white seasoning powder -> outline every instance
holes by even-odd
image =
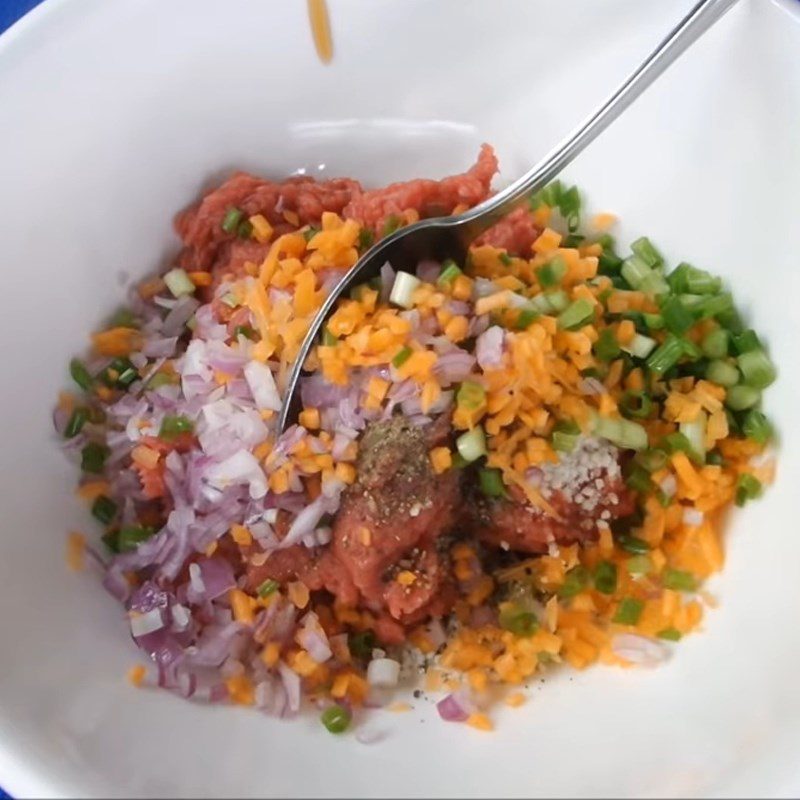
[[[618,458],[618,449],[607,441],[593,437],[581,437],[572,452],[562,454],[558,463],[548,463],[540,467],[536,482],[545,500],[555,493],[561,493],[567,502],[573,503],[586,513],[591,513],[601,504],[615,504],[620,500],[616,494],[607,494],[609,482],[615,482],[622,476]]]

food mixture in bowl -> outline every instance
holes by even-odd
[[[773,433],[759,401],[776,372],[755,332],[745,328],[719,278],[683,262],[670,271],[653,243],[640,237],[624,259],[616,254],[609,214],[581,222],[579,191],[555,182],[477,241],[464,264],[421,262],[414,276],[385,265],[380,278],[342,298],[306,365],[299,421],[279,436],[275,427],[287,376],[310,323],[328,293],[376,239],[421,217],[457,213],[486,199],[498,162],[485,145],[476,164],[464,175],[366,190],[355,180],[294,177],[280,184],[238,173],[175,219],[183,247],[167,273],[142,282],[93,340],[90,356],[69,365],[80,394],[63,393],[54,416],[67,454],[82,469],[78,491],[102,529],[102,544],[75,532],[69,536],[69,561],[102,568],[105,587],[124,605],[131,634],[148,664],[131,668],[133,683],[159,686],[193,699],[241,704],[286,717],[311,702],[329,731],[341,732],[370,707],[402,708],[392,690],[414,685],[436,700],[441,718],[490,730],[493,702],[524,703],[524,687],[539,671],[563,663],[580,670],[594,663],[655,665],[667,656],[669,644],[698,628],[708,598],[700,584],[723,565],[721,532],[728,507],[758,497],[774,470],[766,449]]]

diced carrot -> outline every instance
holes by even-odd
[[[188,273],[189,277],[194,285],[200,287],[207,287],[212,285],[213,278],[210,272],[206,271],[193,271]]]
[[[66,557],[68,567],[74,571],[80,571],[84,569],[85,565],[85,557],[86,539],[83,534],[76,532],[72,532],[68,535]]]
[[[257,214],[249,217],[249,221],[253,228],[253,236],[258,242],[263,244],[268,242],[272,236],[273,232],[273,228],[265,217],[261,214]]]
[[[98,354],[113,357],[120,357],[129,355],[140,347],[142,341],[140,332],[136,329],[125,327],[116,327],[92,335],[93,347]]]
[[[309,588],[301,581],[290,582],[287,586],[287,594],[291,602],[299,609],[303,609],[308,605],[310,598]]]
[[[440,474],[444,472],[452,466],[452,454],[449,448],[441,446],[432,449],[429,454],[433,470],[436,474]]]
[[[318,430],[320,426],[320,414],[318,409],[314,408],[306,408],[299,414],[299,423],[308,430]]]
[[[344,462],[340,462],[336,464],[335,471],[336,477],[343,482],[347,484],[351,484],[355,482],[356,476],[356,469],[354,465]]]
[[[251,545],[253,540],[251,532],[244,526],[240,524],[233,524],[230,530],[230,534],[235,543],[244,547]]]
[[[481,731],[491,731],[495,728],[492,723],[486,715],[482,713],[472,713],[467,719],[467,724]]]
[[[254,609],[255,603],[252,597],[248,595],[240,589],[231,589],[228,596],[233,614],[235,620],[246,625],[252,625],[254,618]]]
[[[129,669],[127,675],[127,679],[133,686],[140,687],[147,673],[146,667],[141,664],[136,664]]]

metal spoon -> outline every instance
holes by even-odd
[[[617,90],[565,141],[528,172],[502,191],[470,210],[458,216],[431,218],[400,229],[380,241],[367,251],[329,295],[307,333],[289,377],[279,418],[279,432],[296,419],[300,409],[299,381],[305,361],[324,323],[334,309],[339,298],[355,286],[378,276],[382,265],[388,261],[395,269],[413,271],[421,259],[430,258],[442,261],[448,258],[462,264],[470,243],[547,184],[612,122],[693,43],[730,9],[737,0],[700,0]]]

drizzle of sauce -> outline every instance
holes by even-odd
[[[307,4],[312,36],[318,56],[323,63],[329,63],[333,55],[333,46],[326,0],[307,0]]]

